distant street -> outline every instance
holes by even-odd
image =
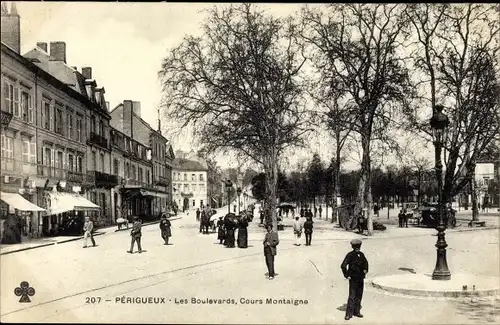
[[[277,277],[271,281],[265,277],[266,269],[262,252],[263,229],[257,226],[257,217],[249,228],[249,249],[228,249],[217,243],[215,234],[205,235],[199,234],[194,214],[173,222],[172,245],[164,246],[159,235],[158,225],[145,226],[143,230],[143,254],[126,254],[130,238],[127,231],[108,234],[96,237],[99,247],[83,249],[81,240],[2,256],[1,271],[1,318],[3,322],[97,322],[101,321],[112,322],[224,323],[229,322],[252,323],[345,323],[343,307],[346,302],[348,282],[343,279],[339,266],[344,256],[350,249],[349,240],[360,235],[341,230],[317,231],[313,236],[312,247],[295,247],[292,231],[288,227],[281,233],[276,262]],[[365,238],[362,249],[370,262],[370,273],[365,285],[362,311],[364,318],[350,319],[350,323],[462,323],[495,322],[494,302],[497,316],[499,299],[483,298],[446,300],[415,298],[387,294],[370,287],[368,280],[376,276],[405,273],[403,269],[431,273],[434,267],[435,254],[433,230],[408,228],[407,238],[403,230],[390,227],[386,234],[377,233],[374,238]],[[448,237],[448,262],[452,273],[471,273],[499,277],[498,229],[449,233]],[[19,303],[13,291],[22,281],[27,281],[36,291],[30,304]],[[153,297],[148,305],[127,302],[127,297]],[[267,300],[296,299],[299,304],[265,304]],[[216,308],[202,300],[233,300]],[[165,299],[163,303],[154,304],[154,297],[160,303],[160,297]],[[315,221],[319,229],[325,221]],[[199,304],[193,304],[192,298],[198,299]]]

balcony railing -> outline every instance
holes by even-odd
[[[97,145],[107,149],[108,147],[108,139],[100,135],[93,132],[90,133],[90,138],[88,139],[88,143]]]
[[[73,171],[68,171],[67,174],[67,180],[72,182],[81,183],[84,181],[84,174],[82,173],[77,172]]]
[[[118,180],[118,176],[105,173],[97,171],[89,171],[87,175],[87,181],[91,183],[94,183],[96,187],[113,187],[118,185],[119,184]]]
[[[159,176],[154,182],[154,185],[163,186],[169,186],[170,182],[168,178],[163,176]]]

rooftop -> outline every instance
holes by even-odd
[[[204,165],[197,161],[183,158],[175,158],[173,161],[173,169],[179,170],[190,171],[207,171],[207,169]]]

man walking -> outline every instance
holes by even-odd
[[[320,205],[318,212],[319,210],[319,217],[321,220],[322,214],[322,208]]]
[[[169,237],[171,237],[171,224],[169,220],[167,218],[165,214],[162,214],[162,217],[160,222],[161,236],[164,240],[164,245],[168,245]]]
[[[345,320],[349,320],[353,315],[357,317],[364,317],[360,312],[364,286],[364,279],[367,272],[368,274],[368,262],[365,256],[360,250],[361,244],[362,243],[359,239],[355,239],[350,242],[353,250],[347,254],[341,265],[341,267],[344,277],[349,280],[349,294],[346,311]]]
[[[299,219],[298,215],[295,219],[293,226],[293,228],[294,234],[296,238],[296,246],[300,246],[300,240],[302,232],[302,228],[303,228],[302,224],[299,220]]]
[[[313,222],[311,217],[308,217],[305,223],[304,224],[304,231],[306,239],[306,246],[310,246],[311,244],[312,235],[313,231]]]
[[[196,221],[200,221],[200,212],[199,208],[197,208],[196,215]]]
[[[94,240],[92,232],[93,232],[93,223],[90,219],[90,217],[86,216],[85,218],[85,222],[83,227],[84,235],[84,244],[83,248],[87,248],[87,243],[89,236],[94,248],[96,245],[95,240]]]
[[[269,280],[273,280],[275,275],[274,264],[274,257],[277,253],[277,245],[279,244],[279,240],[278,233],[273,230],[273,225],[270,223],[266,225],[267,232],[264,239],[263,243],[264,247],[264,254],[268,271]]]
[[[133,253],[134,243],[137,242],[138,250],[139,253],[142,253],[141,240],[141,231],[142,225],[137,216],[134,216],[134,223],[131,232],[131,246],[129,251],[126,252],[131,253]]]

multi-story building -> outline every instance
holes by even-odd
[[[183,211],[191,209],[201,208],[207,205],[211,205],[207,193],[207,176],[208,168],[201,161],[184,158],[180,157],[181,158],[174,158],[172,173],[173,193],[173,199],[179,208]]]
[[[121,217],[129,218],[135,214],[145,218],[157,217],[159,213],[167,211],[167,204],[169,197],[168,183],[170,178],[169,171],[166,167],[167,141],[159,132],[152,129],[141,117],[141,109],[140,102],[126,100],[111,111],[112,141],[112,155],[113,173],[120,177],[119,185],[113,189],[112,205],[115,218]]]
[[[66,44],[62,42],[52,42],[48,53],[47,43],[40,43],[25,55],[20,55],[20,18],[13,3],[10,13],[2,9],[1,79],[2,99],[1,105],[2,115],[1,140],[1,192],[21,193],[24,201],[3,200],[11,195],[2,195],[2,216],[8,213],[22,211],[22,204],[16,207],[16,202],[28,201],[47,210],[42,213],[23,213],[26,227],[31,234],[47,234],[56,233],[60,224],[68,217],[82,216],[85,211],[99,209],[79,194],[83,194],[87,167],[87,117],[90,111],[96,111],[102,108],[87,90],[84,77],[78,70],[66,66]]]

